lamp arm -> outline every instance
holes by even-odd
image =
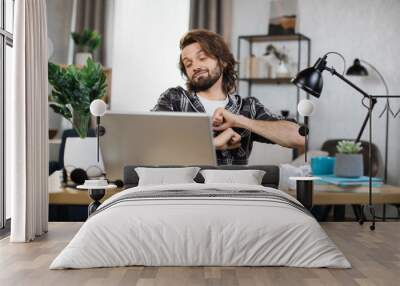
[[[370,114],[372,113],[372,110],[377,102],[377,99],[372,96],[368,94],[360,88],[346,78],[335,70],[334,68],[324,67],[324,69],[328,71],[333,75],[337,76],[364,96],[364,98],[369,98],[370,100],[370,104],[367,109],[369,109],[361,127],[361,128],[356,139],[356,142],[359,142],[367,123],[370,118]]]
[[[355,89],[365,97],[369,98],[370,96],[370,95],[360,88],[346,78],[335,70],[334,68],[324,67],[324,69],[328,71],[333,75],[337,76],[338,77],[349,85]]]
[[[359,142],[363,133],[367,123],[370,117],[370,112],[368,111],[361,127],[357,137],[355,141],[355,142]],[[372,98],[371,101],[371,105],[369,109],[371,109],[371,113],[374,107],[377,102],[378,101],[374,98]]]
[[[383,76],[378,70],[378,69],[373,66],[373,65],[366,61],[361,59],[359,59],[361,63],[362,62],[367,65],[376,72],[379,77],[381,80],[385,88],[386,94],[387,95],[389,95],[389,89],[387,84]]]

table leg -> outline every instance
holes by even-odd
[[[306,209],[311,210],[313,202],[313,181],[311,180],[297,180],[296,183],[296,192],[297,200],[301,202],[304,206]]]
[[[345,221],[345,205],[335,205],[334,208],[334,221]]]
[[[382,218],[383,216],[383,221],[386,221],[386,204],[383,204],[383,213]]]

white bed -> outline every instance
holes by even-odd
[[[95,215],[91,216],[67,246],[50,265],[50,269],[108,267],[135,265],[156,266],[278,266],[351,268],[350,264],[341,252],[329,238],[314,218],[297,205],[297,201],[279,190],[262,186],[231,184],[194,184],[182,184],[135,187],[116,194],[101,205]],[[182,195],[159,197],[150,196],[146,198],[147,194],[164,194],[175,190],[180,191]],[[253,197],[253,192],[262,191],[260,197]],[[227,196],[212,195],[217,192],[227,193]],[[190,193],[204,194],[199,197],[190,195]],[[235,192],[241,195],[230,195]]]

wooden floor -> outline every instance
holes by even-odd
[[[70,286],[93,285],[133,285],[142,286],[165,285],[169,286],[190,285],[225,285],[229,286],[240,285],[333,285],[400,285],[400,222],[393,222],[377,223],[377,229],[373,232],[369,230],[369,223],[362,226],[352,222],[341,223],[334,222],[321,224],[352,264],[353,268],[348,270],[332,269],[312,269],[281,267],[131,267],[76,270],[48,270],[49,264],[79,229],[82,223],[50,223],[49,233],[36,241],[26,244],[10,244],[7,237],[0,241],[0,286],[31,285],[66,285]]]

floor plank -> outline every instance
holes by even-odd
[[[362,226],[352,222],[338,222],[322,223],[323,227],[330,237],[344,253],[352,264],[353,269],[315,269],[280,267],[128,267],[76,270],[64,270],[50,271],[48,267],[57,254],[64,248],[81,226],[81,223],[64,223],[58,222],[49,224],[49,233],[28,244],[20,243],[10,243],[8,238],[0,240],[0,285],[68,285],[125,285],[148,286],[179,286],[183,285],[206,286],[226,285],[231,286],[300,285],[308,286],[327,285],[342,285],[357,286],[372,285],[381,286],[399,285],[400,261],[400,222],[386,222],[378,223],[375,231],[370,231],[368,222]]]

